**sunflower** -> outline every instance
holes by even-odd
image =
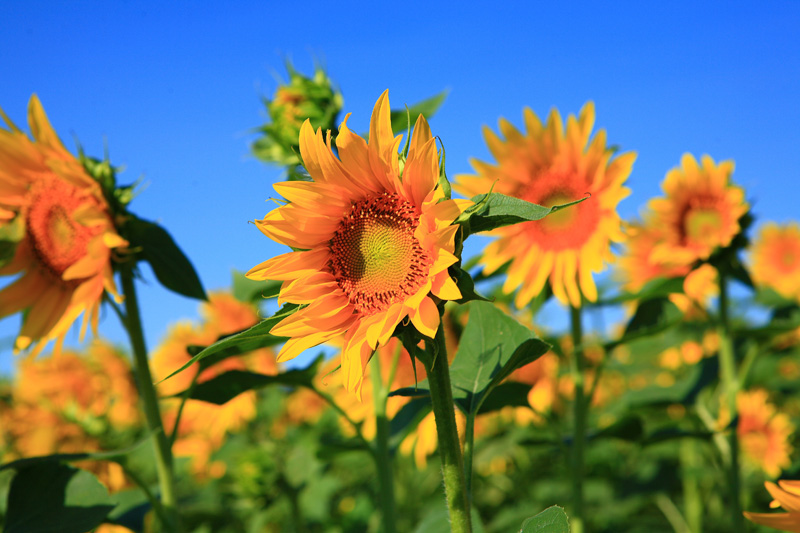
[[[761,229],[753,245],[751,253],[753,281],[759,285],[771,288],[786,298],[800,301],[800,226],[795,221],[784,225],[779,225],[775,223],[767,223]]]
[[[651,199],[647,206],[653,214],[652,223],[663,231],[663,238],[653,248],[650,260],[660,263],[689,264],[699,259],[707,259],[715,249],[727,246],[740,231],[739,219],[749,210],[743,189],[730,183],[734,165],[732,161],[724,161],[716,165],[710,156],[704,155],[701,159],[701,167],[692,154],[684,154],[681,160],[681,167],[669,170],[662,185],[665,197]]]
[[[628,237],[625,244],[624,253],[620,256],[614,273],[616,278],[621,282],[622,290],[631,293],[639,292],[648,282],[658,278],[670,278],[684,276],[690,272],[690,265],[680,264],[660,263],[652,260],[652,249],[663,239],[663,232],[656,226],[645,219],[645,222],[634,222],[627,225],[626,232]]]
[[[577,307],[581,306],[581,295],[591,301],[596,301],[597,293],[592,274],[601,271],[612,259],[610,243],[624,240],[616,207],[631,191],[622,185],[631,171],[636,154],[628,152],[612,159],[615,150],[606,147],[606,134],[602,129],[590,140],[595,114],[593,103],[589,102],[583,108],[578,118],[569,115],[565,133],[558,110],[552,110],[544,127],[534,112],[526,108],[524,113],[528,132],[524,135],[503,118],[499,123],[505,142],[487,128],[483,129],[487,144],[497,162],[495,166],[473,159],[472,164],[478,174],[457,176],[456,190],[468,196],[489,192],[494,183],[494,191],[545,206],[567,203],[592,194],[589,200],[549,216],[541,221],[524,223],[495,230],[492,234],[500,237],[485,249],[482,259],[485,273],[491,273],[510,261],[503,289],[507,294],[521,287],[515,298],[516,307],[523,307],[542,290],[548,278],[554,294],[560,302]]]
[[[794,432],[794,427],[788,415],[777,411],[776,407],[768,401],[767,390],[757,389],[750,391],[742,391],[737,394],[736,402],[738,415],[737,432],[745,463],[752,469],[761,470],[771,477],[777,477],[781,471],[791,465],[790,456],[793,450],[790,439]],[[727,410],[723,408],[720,414],[720,424],[722,428],[728,425],[730,417]]]
[[[800,533],[800,481],[788,480],[780,480],[777,485],[771,482],[765,482],[766,488],[774,500],[769,506],[773,508],[780,507],[785,509],[788,513],[759,513],[745,512],[744,514],[747,519],[755,523],[779,530],[796,533]]]
[[[105,289],[121,302],[114,280],[110,260],[113,249],[126,246],[127,242],[118,235],[100,185],[88,175],[81,163],[65,149],[49,122],[38,98],[34,94],[29,101],[28,120],[33,136],[33,142],[0,111],[10,130],[0,129],[0,230],[7,224],[22,224],[24,233],[10,262],[0,269],[0,275],[23,274],[0,292],[0,318],[28,309],[21,330],[15,342],[15,350],[21,350],[41,340],[33,351],[37,354],[49,340],[57,339],[57,351],[70,327],[83,312],[82,338],[89,322],[96,332],[100,303]]]
[[[402,136],[392,136],[388,90],[380,96],[372,113],[368,143],[348,129],[346,116],[336,140],[339,158],[334,155],[330,133],[325,141],[321,130],[314,131],[308,120],[302,126],[299,140],[301,156],[313,182],[282,182],[274,187],[289,203],[272,211],[255,223],[265,235],[296,250],[261,263],[246,273],[253,280],[283,280],[279,301],[301,304],[302,308],[272,328],[273,334],[290,338],[279,353],[279,361],[287,360],[316,345],[344,335],[341,360],[344,386],[350,391],[360,391],[364,367],[376,348],[387,343],[399,323],[408,320],[423,335],[433,338],[441,320],[434,297],[453,301],[462,295],[446,269],[459,260],[454,254],[455,219],[470,202],[445,199],[445,192],[438,186],[439,156],[427,122],[421,115],[417,120],[402,174],[398,148]]]

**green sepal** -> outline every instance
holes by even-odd
[[[139,218],[131,214],[123,227],[123,235],[128,241],[131,247],[136,253],[136,257],[149,263],[159,282],[167,289],[187,297],[203,300],[207,300],[207,296],[198,276],[192,264],[165,229],[159,225]]]
[[[191,392],[189,398],[219,405],[226,403],[240,394],[249,390],[260,389],[272,385],[313,388],[313,380],[318,374],[319,368],[324,360],[324,355],[319,355],[308,367],[301,369],[294,369],[274,375],[268,375],[252,372],[235,370],[224,373],[204,382],[195,385]],[[178,398],[185,393],[179,393]]]
[[[472,197],[474,204],[468,208],[456,219],[454,223],[461,224],[464,228],[466,236],[524,222],[539,220],[554,212],[574,205],[590,199],[589,196],[564,204],[546,207],[519,199],[498,193],[491,192]]]
[[[228,336],[223,337],[213,344],[207,347],[200,347],[192,346],[188,347],[189,353],[193,356],[189,361],[166,377],[164,381],[186,369],[193,364],[199,363],[206,367],[210,366],[226,358],[284,342],[287,338],[271,335],[270,330],[278,323],[301,308],[296,304],[287,303],[277,312],[272,316],[245,330]]]
[[[107,490],[92,473],[57,462],[44,462],[23,467],[19,467],[11,482],[8,493],[7,513],[3,533],[45,533],[49,532],[70,533],[84,533],[92,530],[102,524],[116,505]]]
[[[518,533],[570,533],[570,530],[568,517],[564,509],[558,506],[552,506],[531,518],[525,519]]]
[[[438,185],[444,193],[444,200],[449,200],[452,196],[452,188],[446,173],[446,154],[443,142],[438,137],[441,147],[441,155],[439,168],[440,170],[438,180]]]

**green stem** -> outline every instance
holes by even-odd
[[[383,533],[396,533],[396,519],[393,474],[392,468],[393,464],[389,448],[389,436],[390,430],[386,410],[388,387],[382,380],[380,359],[379,355],[373,355],[371,362],[371,374],[374,410],[376,426],[375,451],[374,455],[379,485],[379,495],[382,513]]]
[[[571,307],[571,328],[573,348],[573,355],[571,363],[571,372],[574,385],[574,393],[573,410],[574,426],[572,452],[572,477],[573,509],[571,517],[572,531],[576,533],[582,533],[584,526],[584,498],[583,489],[584,467],[584,453],[586,434],[587,405],[584,387],[584,370],[585,366],[583,350],[583,337],[580,307]]]
[[[466,483],[467,499],[469,507],[470,509],[472,505],[472,486],[473,468],[474,446],[474,429],[475,413],[467,413],[466,418],[464,451],[465,479]]]
[[[134,358],[134,365],[147,424],[153,438],[161,501],[167,521],[162,524],[164,531],[174,532],[180,530],[174,481],[171,449],[163,427],[157,396],[150,371],[134,280],[133,263],[124,263],[120,269],[120,277],[125,299],[126,318],[125,325],[131,342]]]
[[[719,325],[720,347],[719,351],[720,377],[723,387],[723,397],[732,421],[736,420],[737,414],[736,398],[739,388],[739,383],[728,312],[729,308],[727,279],[721,271],[719,277]],[[738,454],[739,450],[737,428],[733,427],[728,430],[728,441],[730,449],[730,462],[728,466],[728,482],[730,494],[730,509],[734,522],[734,531],[744,531],[744,520],[742,512],[740,489],[741,487]]]
[[[429,382],[431,401],[437,429],[438,445],[442,466],[442,473],[452,533],[471,533],[472,529],[470,512],[467,497],[464,467],[455,416],[455,406],[451,386],[448,361],[443,329],[440,325],[433,343],[426,341],[426,351],[419,357],[425,367]]]
[[[693,533],[702,533],[703,512],[702,503],[702,498],[698,481],[698,473],[701,467],[698,455],[697,443],[691,439],[685,438],[680,441],[680,453],[681,475],[683,490],[683,502],[684,512],[689,531]]]

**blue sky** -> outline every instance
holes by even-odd
[[[357,131],[366,131],[373,103],[387,87],[394,108],[417,101],[447,88],[450,96],[430,125],[445,143],[449,176],[470,171],[469,157],[491,160],[480,132],[483,124],[495,128],[501,115],[520,127],[525,105],[543,116],[555,105],[563,114],[576,113],[588,99],[596,102],[596,127],[606,129],[610,143],[639,153],[629,183],[634,192],[619,208],[624,218],[637,214],[649,198],[659,193],[659,183],[685,152],[737,161],[733,180],[745,187],[758,221],[796,219],[800,170],[800,2],[710,3],[531,3],[518,7],[495,2],[490,10],[465,8],[465,4],[305,2],[298,12],[289,3],[105,2],[31,2],[0,2],[0,64],[3,70],[0,105],[18,125],[24,125],[27,100],[36,91],[64,144],[73,149],[75,135],[90,155],[101,156],[107,142],[113,164],[124,164],[123,184],[144,175],[148,187],[130,206],[138,215],[164,224],[195,264],[207,289],[227,287],[232,269],[244,270],[285,250],[269,241],[248,221],[263,216],[271,207],[264,201],[274,194],[270,184],[281,180],[281,169],[264,165],[248,155],[253,129],[264,121],[260,95],[271,95],[288,56],[300,71],[311,73],[315,61],[323,64],[344,95],[345,111],[354,113],[349,124]],[[147,284],[141,287],[148,344],[153,347],[177,318],[196,316],[197,303],[161,289],[146,269]],[[10,342],[19,325],[19,316],[0,320],[0,372],[12,365]],[[115,317],[107,311],[100,331],[117,342],[124,339]]]

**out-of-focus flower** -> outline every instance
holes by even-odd
[[[49,340],[57,340],[58,351],[68,328],[84,313],[81,337],[90,322],[96,331],[100,304],[105,290],[119,300],[110,263],[113,250],[128,245],[117,232],[100,184],[91,177],[77,159],[65,149],[49,122],[37,97],[32,95],[28,109],[28,121],[33,137],[33,142],[0,111],[9,129],[0,128],[0,239],[14,233],[15,251],[6,264],[0,256],[0,275],[23,274],[0,292],[0,318],[26,310],[21,330],[15,342],[15,350],[24,349],[37,342],[33,351],[38,353]]]
[[[749,520],[755,523],[783,531],[795,533],[800,533],[800,481],[780,480],[777,485],[771,482],[765,482],[766,488],[774,500],[769,507],[773,508],[782,507],[787,513],[762,513],[744,512],[744,516]]]
[[[339,160],[332,151],[330,134],[326,143],[321,130],[315,131],[307,120],[300,132],[300,152],[314,182],[283,182],[274,187],[289,202],[255,223],[269,238],[298,250],[268,260],[246,273],[253,280],[283,280],[279,300],[305,306],[273,327],[272,334],[289,337],[279,355],[279,361],[291,359],[310,347],[344,336],[341,360],[343,383],[348,391],[360,391],[364,368],[374,350],[388,342],[398,324],[408,319],[423,335],[433,338],[439,325],[439,310],[429,294],[444,300],[460,299],[461,293],[446,269],[459,259],[454,255],[454,238],[459,226],[450,225],[469,202],[445,199],[445,192],[438,186],[439,158],[435,141],[423,116],[418,117],[402,173],[397,150],[401,137],[392,136],[388,91],[377,100],[371,119],[369,144],[342,124],[337,141]]]
[[[190,457],[192,470],[200,477],[224,473],[219,464],[210,460],[211,454],[223,444],[226,434],[237,431],[256,416],[256,391],[246,391],[221,406],[193,399],[186,402],[180,419],[174,453],[177,457]],[[181,322],[173,326],[167,337],[153,352],[152,369],[154,378],[157,382],[164,379],[191,359],[187,349],[191,345],[209,346],[221,336],[231,334],[256,324],[259,320],[256,307],[239,301],[228,293],[212,292],[209,296],[209,301],[201,305],[202,323]],[[197,383],[202,383],[226,372],[234,370],[247,370],[263,374],[277,374],[277,364],[271,350],[261,349],[240,356],[227,358],[199,372],[199,365],[194,365],[158,384],[158,391],[163,396],[173,396],[186,390],[195,379]],[[162,400],[165,425],[170,431],[174,425],[180,403],[179,398],[166,398]]]
[[[520,287],[515,299],[517,307],[524,307],[541,291],[548,279],[558,300],[576,307],[581,305],[581,295],[592,302],[598,297],[593,275],[613,259],[609,244],[624,240],[616,205],[631,192],[623,184],[631,171],[636,153],[629,152],[613,158],[614,150],[607,147],[605,130],[601,130],[590,140],[595,117],[594,105],[590,101],[583,108],[578,118],[569,116],[565,132],[557,109],[551,112],[546,125],[529,109],[525,109],[526,135],[520,132],[504,118],[500,120],[500,129],[506,140],[501,139],[486,127],[484,133],[487,144],[497,162],[495,166],[476,160],[471,162],[478,174],[457,176],[456,190],[468,196],[494,191],[546,206],[568,203],[591,194],[591,199],[550,215],[543,220],[504,227],[490,233],[500,237],[485,248],[482,260],[484,272],[491,273],[511,261],[503,289],[507,294]]]
[[[795,222],[784,225],[780,225],[773,223],[767,223],[761,229],[753,243],[751,252],[752,270],[751,275],[754,282],[759,285],[770,288],[786,298],[800,301],[800,226]]]
[[[4,443],[5,460],[58,453],[76,453],[100,451],[106,449],[104,442],[114,440],[111,446],[119,446],[119,435],[137,429],[139,424],[138,397],[129,362],[119,353],[106,343],[98,340],[91,343],[83,355],[68,351],[47,358],[29,359],[21,361],[8,406],[0,404],[0,442]],[[110,462],[86,461],[77,465],[91,471],[112,491],[120,490],[128,485],[120,465]]]
[[[736,401],[738,414],[737,431],[740,445],[746,464],[752,468],[763,470],[769,477],[777,477],[783,469],[791,464],[790,455],[794,449],[789,441],[794,431],[794,427],[787,415],[777,411],[774,405],[768,402],[767,390],[757,389],[755,390],[738,392]],[[720,427],[726,427],[731,417],[724,406],[720,413]]]
[[[663,231],[663,237],[654,245],[650,260],[658,263],[677,264],[690,264],[699,259],[707,259],[715,249],[727,246],[740,231],[739,219],[747,212],[748,206],[743,189],[732,184],[731,177],[734,166],[732,161],[724,161],[717,165],[707,154],[701,158],[702,167],[691,154],[685,154],[681,160],[681,167],[670,170],[662,184],[665,196],[651,199],[647,206],[653,215],[651,224]]]
[[[652,253],[655,246],[663,237],[663,231],[657,227],[646,222],[628,224],[626,231],[628,238],[625,243],[624,253],[619,257],[616,267],[615,273],[621,284],[621,289],[630,293],[635,293],[639,291],[649,282],[658,278],[670,278],[684,276],[689,273],[690,269],[689,265],[657,262],[652,259]]]
[[[508,380],[531,385],[527,400],[530,408],[513,408],[512,416],[515,422],[520,425],[531,423],[540,424],[545,422],[544,416],[551,410],[556,403],[558,396],[558,383],[559,361],[557,356],[553,353],[547,353],[535,361],[517,369],[509,376]]]
[[[292,168],[300,164],[298,139],[302,123],[308,119],[314,129],[320,128],[324,130],[335,129],[336,118],[342,107],[343,101],[341,93],[334,89],[330,80],[322,69],[318,68],[310,79],[296,71],[291,65],[287,65],[289,76],[289,83],[279,85],[272,99],[263,99],[270,121],[258,130],[264,135],[253,144],[252,149],[255,156],[262,160]],[[290,169],[290,179],[294,174]]]

